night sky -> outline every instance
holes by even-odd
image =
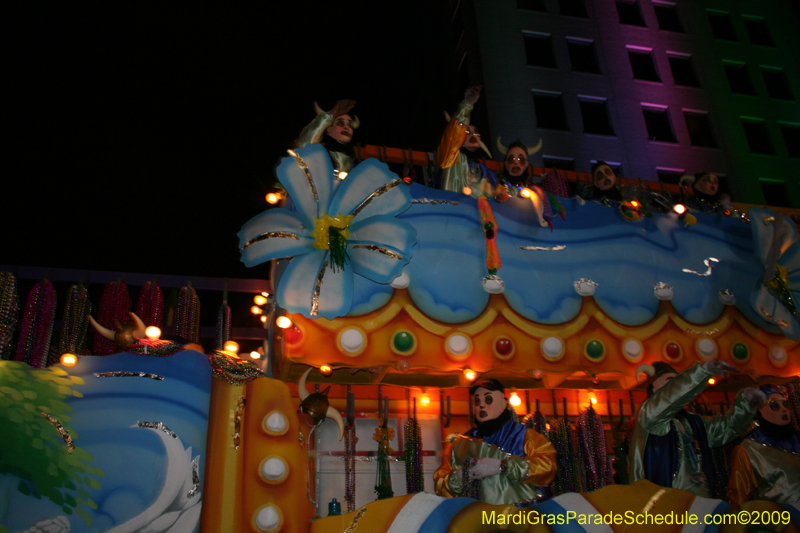
[[[317,7],[316,3],[294,2],[296,6],[243,11],[231,7],[210,9],[193,5],[117,4],[96,9],[81,6],[16,13],[6,21],[13,28],[8,38],[9,70],[4,77],[11,89],[4,106],[7,167],[3,175],[3,247],[0,264],[213,277],[258,277],[239,262],[237,233],[243,223],[267,207],[263,197],[279,158],[304,126],[314,117],[312,102],[317,99],[326,110],[340,97],[358,101],[354,111],[364,124],[353,136],[356,142],[432,151],[444,126],[442,110],[453,108],[460,97],[451,78],[443,79],[442,54],[451,48],[441,30],[441,13],[419,1],[401,3],[348,3]]]

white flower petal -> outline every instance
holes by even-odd
[[[308,228],[313,229],[314,225],[314,219],[327,212],[333,189],[333,169],[329,154],[325,148],[318,144],[310,144],[305,147],[293,150],[296,156],[288,156],[282,159],[276,171],[281,183],[285,188],[293,203],[302,221]]]
[[[349,266],[334,272],[328,261],[329,255],[327,250],[320,250],[294,258],[283,273],[277,292],[278,304],[288,311],[312,318],[323,317],[330,319],[346,315],[349,311],[352,304],[353,292],[353,273]],[[320,284],[315,307],[315,296],[318,280]]]
[[[301,221],[297,214],[281,208],[276,208],[265,211],[253,218],[245,224],[238,235],[240,239],[239,247],[243,250],[241,259],[248,268],[270,260],[306,254],[315,250],[311,237],[306,234]]]
[[[356,220],[378,215],[394,216],[407,210],[411,204],[411,197],[409,188],[397,175],[392,172],[386,164],[374,159],[368,159],[355,167],[337,189],[329,209],[331,215],[342,214],[347,215],[356,213]]]
[[[416,231],[414,227],[407,223],[390,216],[375,216],[349,226],[351,232],[348,242],[348,251],[354,272],[379,283],[389,283],[401,273],[404,265],[408,263],[411,258],[411,248],[416,242]]]

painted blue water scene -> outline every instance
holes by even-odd
[[[211,380],[211,369],[205,356],[195,351],[184,351],[170,357],[146,357],[124,353],[110,356],[82,358],[75,367],[54,366],[47,369],[33,369],[23,362],[0,361],[0,419],[4,428],[0,443],[2,450],[0,484],[0,522],[7,532],[27,531],[70,532],[191,532],[199,530]]]

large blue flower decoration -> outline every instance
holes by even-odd
[[[759,282],[751,295],[751,305],[758,314],[770,322],[779,326],[785,335],[796,341],[800,336],[800,328],[798,324],[798,314],[800,298],[800,242],[797,229],[792,220],[774,212],[768,208],[753,208],[748,212],[753,229],[755,253],[764,271],[763,278]]]
[[[411,196],[402,179],[390,171],[387,165],[374,159],[366,160],[354,168],[335,190],[332,164],[326,148],[314,143],[298,150],[290,150],[277,169],[277,174],[293,203],[295,211],[279,208],[269,210],[248,221],[239,233],[242,261],[249,267],[274,259],[293,258],[281,278],[276,295],[279,305],[288,311],[314,318],[320,316],[331,319],[347,314],[353,304],[353,273],[383,284],[389,283],[400,274],[411,257],[411,249],[416,242],[416,230],[409,224],[394,217],[411,207]]]

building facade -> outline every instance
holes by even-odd
[[[617,167],[623,177],[676,182],[680,176],[707,170],[718,174],[734,201],[800,207],[800,68],[795,51],[800,49],[800,26],[794,5],[788,0],[764,2],[718,1],[669,2],[661,0],[464,0],[453,4],[453,33],[461,80],[484,84],[483,100],[492,142],[500,135],[505,145],[518,137],[529,146],[543,138],[543,147],[533,164],[587,172],[594,160],[604,160]]]

